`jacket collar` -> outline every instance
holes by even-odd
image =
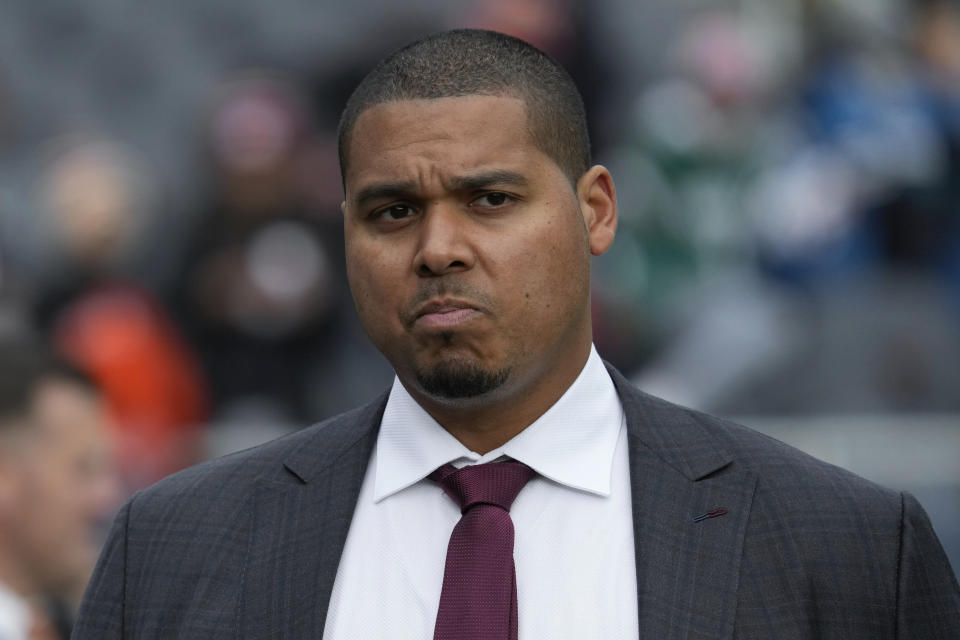
[[[725,467],[733,461],[733,457],[703,421],[704,416],[696,412],[653,397],[637,389],[612,365],[605,363],[622,402],[631,440],[654,453],[664,462],[691,481],[699,480]],[[302,445],[291,450],[284,459],[283,466],[304,484],[325,473],[336,464],[344,452],[356,446],[366,447],[368,455],[372,449],[389,394],[385,392],[367,405],[338,416],[314,431]],[[358,470],[362,478],[365,469]]]
[[[632,440],[654,453],[663,461],[689,480],[696,481],[718,471],[731,463],[734,459],[703,421],[705,416],[689,409],[672,404],[638,390],[607,362],[607,367],[622,402],[628,421],[628,432]]]
[[[358,447],[369,456],[373,447],[389,393],[385,392],[368,404],[335,417],[315,428],[307,439],[298,446],[289,451],[283,459],[283,465],[286,470],[302,483],[307,484],[319,477],[323,477],[331,472],[331,468],[338,468],[344,454]],[[362,478],[366,468],[366,463],[359,470],[353,470]]]

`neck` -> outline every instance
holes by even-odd
[[[535,421],[557,402],[582,372],[590,353],[591,343],[587,342],[585,347],[574,352],[562,363],[549,363],[540,370],[528,374],[525,379],[509,379],[502,388],[490,393],[491,397],[473,401],[469,404],[438,400],[407,386],[408,390],[417,402],[445,429],[471,451],[484,454],[505,444]]]
[[[18,562],[4,549],[0,547],[0,583],[2,583],[11,591],[25,598],[32,597],[35,593],[35,588]]]

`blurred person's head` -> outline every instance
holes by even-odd
[[[960,5],[950,0],[926,0],[917,3],[915,27],[913,37],[914,44],[922,60],[936,72],[944,75],[949,79],[955,79],[960,72]]]
[[[554,57],[563,58],[570,41],[575,37],[574,8],[569,0],[484,0],[471,6],[468,12],[467,22],[473,27],[506,33],[523,40]]]
[[[150,175],[138,155],[128,148],[114,141],[95,137],[81,136],[57,141],[51,145],[52,153],[41,178],[39,195],[43,212],[47,215],[57,240],[70,260],[79,268],[97,272],[121,265],[135,255],[143,238],[143,232],[153,212],[155,195]]]
[[[84,374],[32,343],[0,336],[0,583],[26,596],[76,593],[86,583],[98,550],[97,526],[115,505],[117,493],[109,452],[106,412],[95,386]]]
[[[289,208],[297,206],[300,187],[297,174],[302,154],[311,133],[304,101],[297,86],[276,74],[256,72],[227,80],[219,89],[209,123],[208,139],[215,176],[225,208],[223,213],[229,214],[233,222],[254,222],[289,213]]]

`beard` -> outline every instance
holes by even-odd
[[[421,388],[431,396],[450,400],[474,398],[490,393],[504,384],[509,376],[510,370],[506,369],[495,371],[489,371],[472,363],[454,362],[443,362],[428,370],[420,369],[415,370],[416,379]]]

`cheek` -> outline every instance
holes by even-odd
[[[397,314],[397,303],[395,299],[400,294],[399,277],[401,270],[398,265],[386,260],[383,252],[369,251],[348,252],[347,261],[347,278],[360,321],[370,336],[375,339],[377,335],[383,333]]]
[[[378,241],[371,238],[369,234],[357,232],[348,238],[345,244],[346,270],[350,286],[372,291],[388,289],[395,286],[394,282],[404,270],[407,250],[401,243]]]
[[[20,541],[20,545],[26,554],[35,555],[32,550],[47,548],[46,553],[56,553],[63,536],[72,533],[72,527],[66,526],[65,508],[69,510],[70,506],[55,499],[56,495],[51,493],[50,488],[32,483],[32,488],[21,496],[16,512],[17,520],[14,529]]]
[[[384,269],[381,258],[377,252],[354,247],[348,247],[346,259],[346,271],[349,286],[359,307],[370,299],[375,298],[378,294],[379,281],[377,275],[383,273]]]
[[[561,230],[548,226],[526,242],[522,251],[504,261],[515,274],[513,280],[519,284],[514,295],[519,296],[518,305],[549,316],[552,311],[579,306],[589,286],[589,255],[576,230],[568,227],[564,233],[556,233]]]
[[[29,485],[26,496],[25,510],[32,514],[32,519],[36,521],[66,519],[77,510],[77,493],[75,479],[69,476],[62,464],[58,463],[46,465],[42,472],[34,475]]]

